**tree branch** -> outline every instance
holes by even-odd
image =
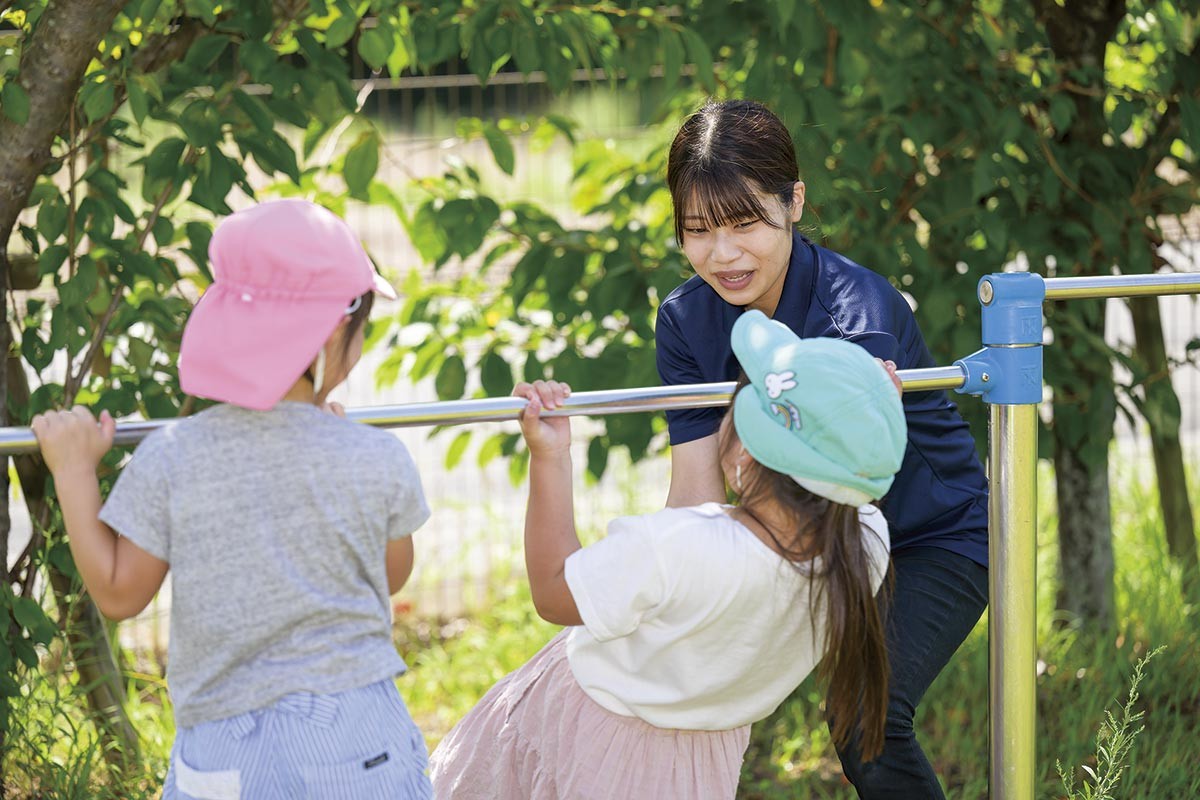
[[[0,253],[6,250],[7,240],[38,176],[50,158],[51,145],[66,121],[68,111],[75,101],[87,66],[124,3],[119,0],[52,0],[30,35],[22,55],[17,80],[19,85],[39,101],[31,104],[28,120],[21,126],[4,117],[0,117]]]

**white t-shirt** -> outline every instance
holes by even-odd
[[[604,708],[620,715],[637,717],[657,727],[690,730],[726,730],[766,718],[802,682],[820,660],[825,631],[824,604],[810,612],[809,596],[820,577],[820,558],[798,568],[784,560],[716,502],[690,508],[669,508],[652,514],[614,519],[606,538],[569,556],[564,575],[585,625],[571,629],[567,646],[572,672],[584,691]],[[859,509],[864,539],[873,562],[872,586],[877,591],[887,570],[889,546],[888,526],[880,510],[865,505]]]

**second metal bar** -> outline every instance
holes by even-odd
[[[1059,278],[1049,278],[1045,280],[1045,300],[1147,296],[1155,296],[1200,293],[1200,274],[1188,273],[1100,276],[1090,276]]]

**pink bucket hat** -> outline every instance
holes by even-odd
[[[371,290],[389,299],[397,299],[394,289],[377,273],[357,237],[341,218],[321,206],[299,198],[266,202],[232,215],[217,226],[208,249],[215,279],[194,308],[183,332],[179,364],[181,387],[186,393],[257,410],[270,409],[283,397],[316,358],[355,298]]]

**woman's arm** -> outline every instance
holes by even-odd
[[[77,406],[71,411],[49,412],[35,417],[31,426],[38,439],[43,457],[53,476],[72,555],[85,585],[97,606],[107,617],[117,620],[129,618],[143,610],[161,586],[168,569],[167,562],[152,556],[99,520],[101,502],[96,466],[111,446],[116,424],[105,411],[98,422],[85,407]]]
[[[570,387],[562,383],[537,381],[533,384],[521,383],[514,390],[513,395],[526,398],[529,402],[520,422],[530,451],[530,487],[525,526],[525,552],[527,571],[535,608],[543,619],[559,625],[581,625],[582,619],[565,577],[565,564],[568,557],[581,548],[574,522],[572,464],[570,453],[570,424],[566,417],[541,419],[540,410],[556,408],[570,393]]]
[[[669,491],[666,503],[666,507],[685,507],[699,505],[706,502],[726,502],[724,477],[719,466],[718,443],[717,433],[702,438],[671,447],[671,474]]]

